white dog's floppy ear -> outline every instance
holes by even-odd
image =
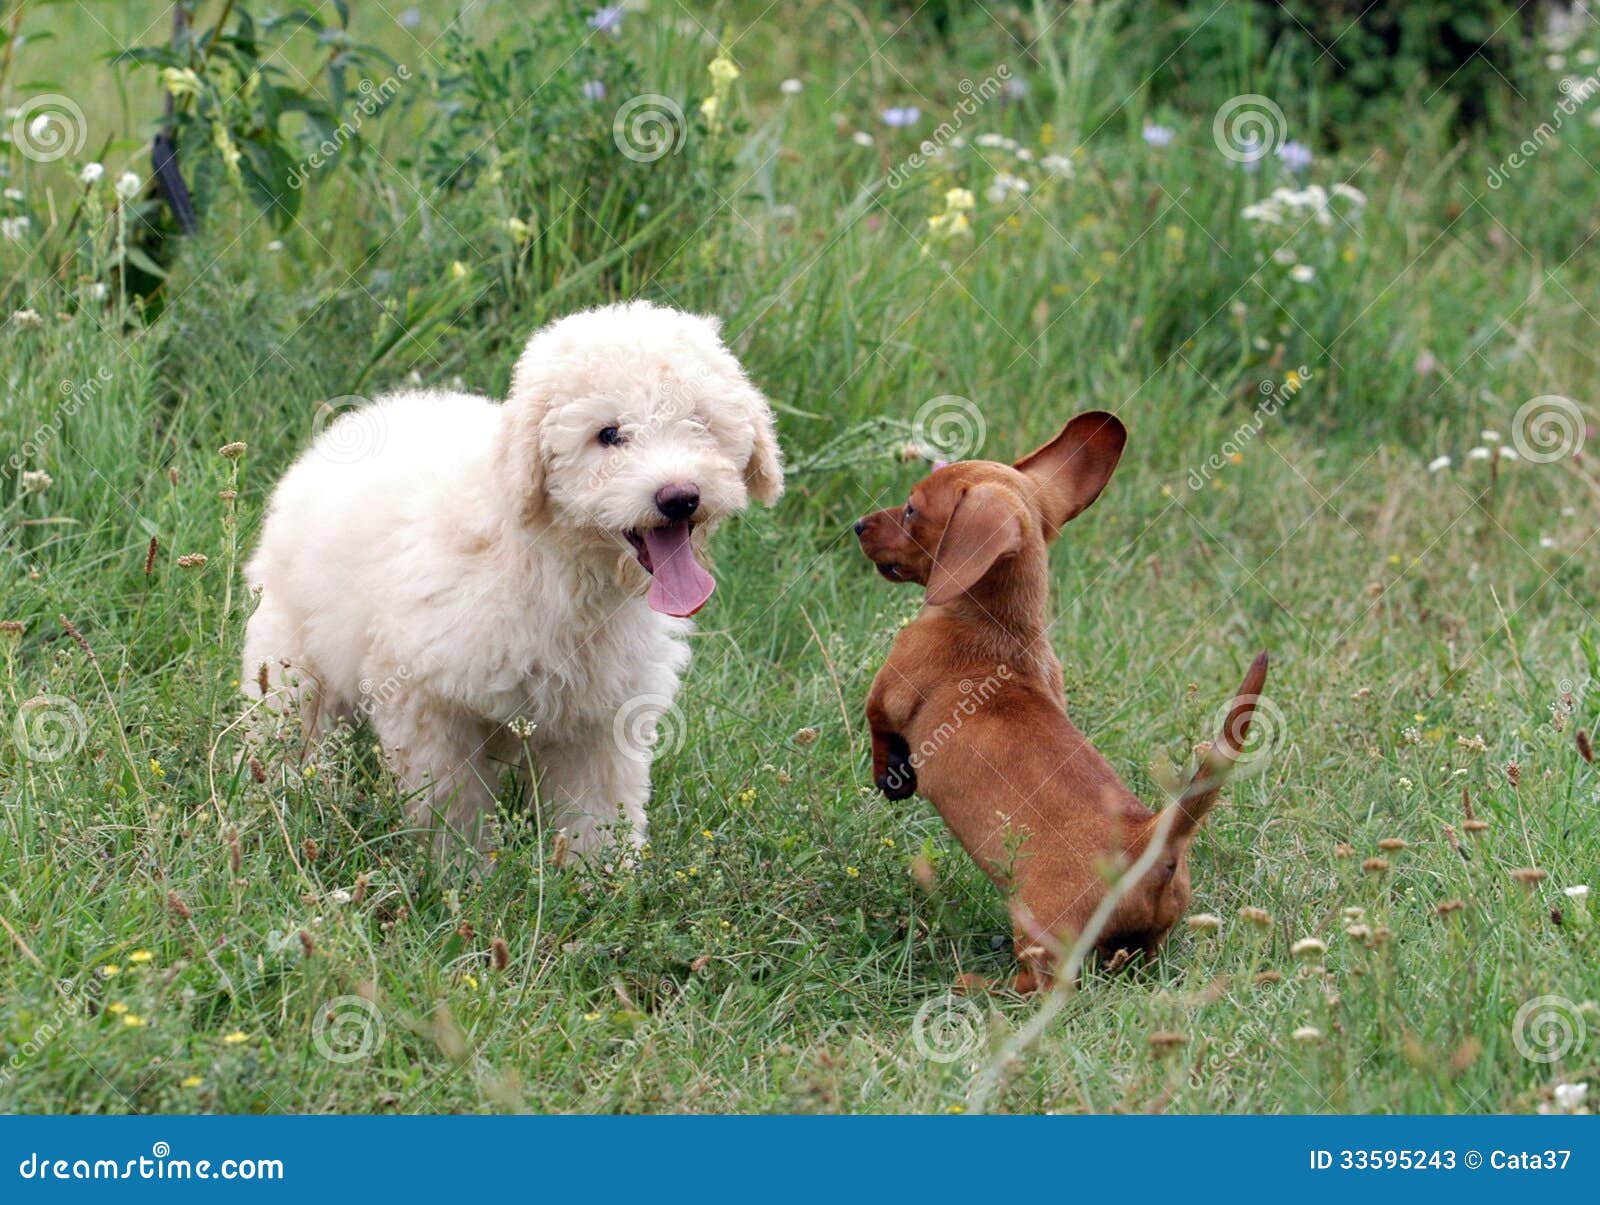
[[[545,470],[545,452],[541,427],[550,407],[547,383],[538,379],[532,363],[537,334],[514,369],[508,398],[502,407],[500,438],[494,453],[495,470],[501,479],[502,488],[511,496],[523,522],[532,522],[538,518],[546,503]]]
[[[754,399],[752,417],[754,431],[754,445],[744,473],[746,486],[752,496],[768,506],[774,505],[784,491],[784,477],[779,446],[776,439],[772,412],[765,398],[752,388]]]

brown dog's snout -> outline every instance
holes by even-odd
[[[853,525],[853,530],[858,537],[863,534],[867,525],[867,517],[857,518]]]

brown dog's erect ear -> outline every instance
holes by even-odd
[[[1089,411],[1073,417],[1053,440],[1015,463],[1014,467],[1031,478],[1038,487],[1049,539],[1054,537],[1061,526],[1091,505],[1106,486],[1118,462],[1126,441],[1126,429],[1120,420],[1106,411]]]
[[[1022,524],[1014,502],[1000,489],[990,485],[978,485],[968,490],[959,501],[946,526],[934,557],[926,588],[926,602],[932,605],[944,605],[952,602],[977,584],[1000,557],[1018,552],[1022,544]]]

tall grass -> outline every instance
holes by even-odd
[[[7,102],[52,79],[83,107],[91,137],[79,158],[10,161],[27,232],[0,245],[6,299],[4,549],[0,760],[0,1105],[21,1110],[938,1110],[963,1108],[973,1076],[1038,1005],[1005,995],[946,999],[961,974],[1005,975],[1004,908],[922,802],[890,806],[871,792],[861,701],[894,631],[917,603],[874,577],[848,535],[855,515],[899,500],[922,472],[913,418],[932,398],[965,397],[982,417],[981,456],[1020,455],[1088,405],[1115,409],[1133,435],[1117,479],[1054,552],[1055,636],[1074,718],[1142,795],[1157,798],[1259,646],[1273,650],[1271,751],[1210,821],[1195,851],[1196,908],[1222,925],[1180,932],[1156,965],[1111,978],[1092,969],[1060,1021],[1004,1075],[998,1106],[1013,1109],[1529,1111],[1599,1069],[1590,905],[1562,893],[1597,877],[1596,771],[1573,738],[1595,724],[1595,480],[1586,460],[1471,459],[1534,395],[1568,394],[1593,422],[1595,129],[1579,116],[1497,190],[1483,181],[1563,95],[1543,60],[1520,114],[1464,129],[1443,93],[1321,139],[1321,97],[1232,5],[1152,18],[1114,6],[952,7],[942,28],[901,7],[810,3],[784,18],[747,4],[627,13],[615,38],[574,19],[569,36],[616,76],[595,103],[558,56],[508,66],[498,110],[452,135],[432,80],[472,53],[490,79],[520,47],[551,46],[549,13],[477,8],[440,42],[453,10],[421,4],[422,23],[359,30],[417,73],[416,92],[367,129],[360,164],[313,179],[294,224],[277,231],[246,196],[223,191],[149,303],[121,293],[113,180],[127,163],[143,176],[155,85],[81,53],[158,39],[157,6],[29,8],[22,26],[59,37],[17,47]],[[777,512],[747,515],[719,537],[717,601],[701,618],[679,732],[656,763],[649,856],[626,872],[555,865],[514,803],[497,872],[480,882],[440,875],[411,831],[367,733],[319,753],[311,775],[258,781],[235,742],[239,635],[251,604],[237,577],[269,489],[331,401],[424,379],[498,393],[529,330],[555,313],[634,294],[715,313],[778,411],[792,489]],[[1301,176],[1272,156],[1248,172],[1218,151],[1212,116],[1242,93],[1269,95],[1316,157]],[[681,154],[644,166],[618,154],[608,120],[633,87],[674,98],[692,124]],[[1341,183],[1365,194],[1359,211],[1266,227],[1241,213],[1277,188]],[[967,117],[957,145],[893,188],[888,175],[1001,64],[1019,81]],[[719,46],[742,70],[714,130],[696,117]],[[1584,1033],[1549,1063],[1526,1057],[1540,1007]],[[461,187],[441,186],[440,157],[513,155]],[[1252,412],[1293,371],[1307,380],[1255,431]],[[969,231],[946,237],[930,226],[965,188]],[[92,213],[74,173],[93,155],[108,165]],[[525,116],[580,142],[545,161]],[[911,104],[922,122],[896,131],[878,113]],[[990,199],[998,173],[1027,181],[1027,193]]]

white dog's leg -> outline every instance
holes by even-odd
[[[442,857],[460,853],[463,845],[483,855],[494,845],[493,812],[500,768],[490,756],[494,727],[420,694],[410,694],[373,710],[370,719],[403,792],[409,797],[405,807],[410,823],[435,830],[434,850]]]
[[[592,730],[574,735],[559,744],[540,749],[537,756],[540,772],[539,799],[548,827],[565,830],[575,851],[586,856],[604,847],[620,827],[620,835],[636,849],[643,845],[646,832],[646,810],[650,789],[650,762],[648,753],[619,747],[610,725],[596,725]]]

